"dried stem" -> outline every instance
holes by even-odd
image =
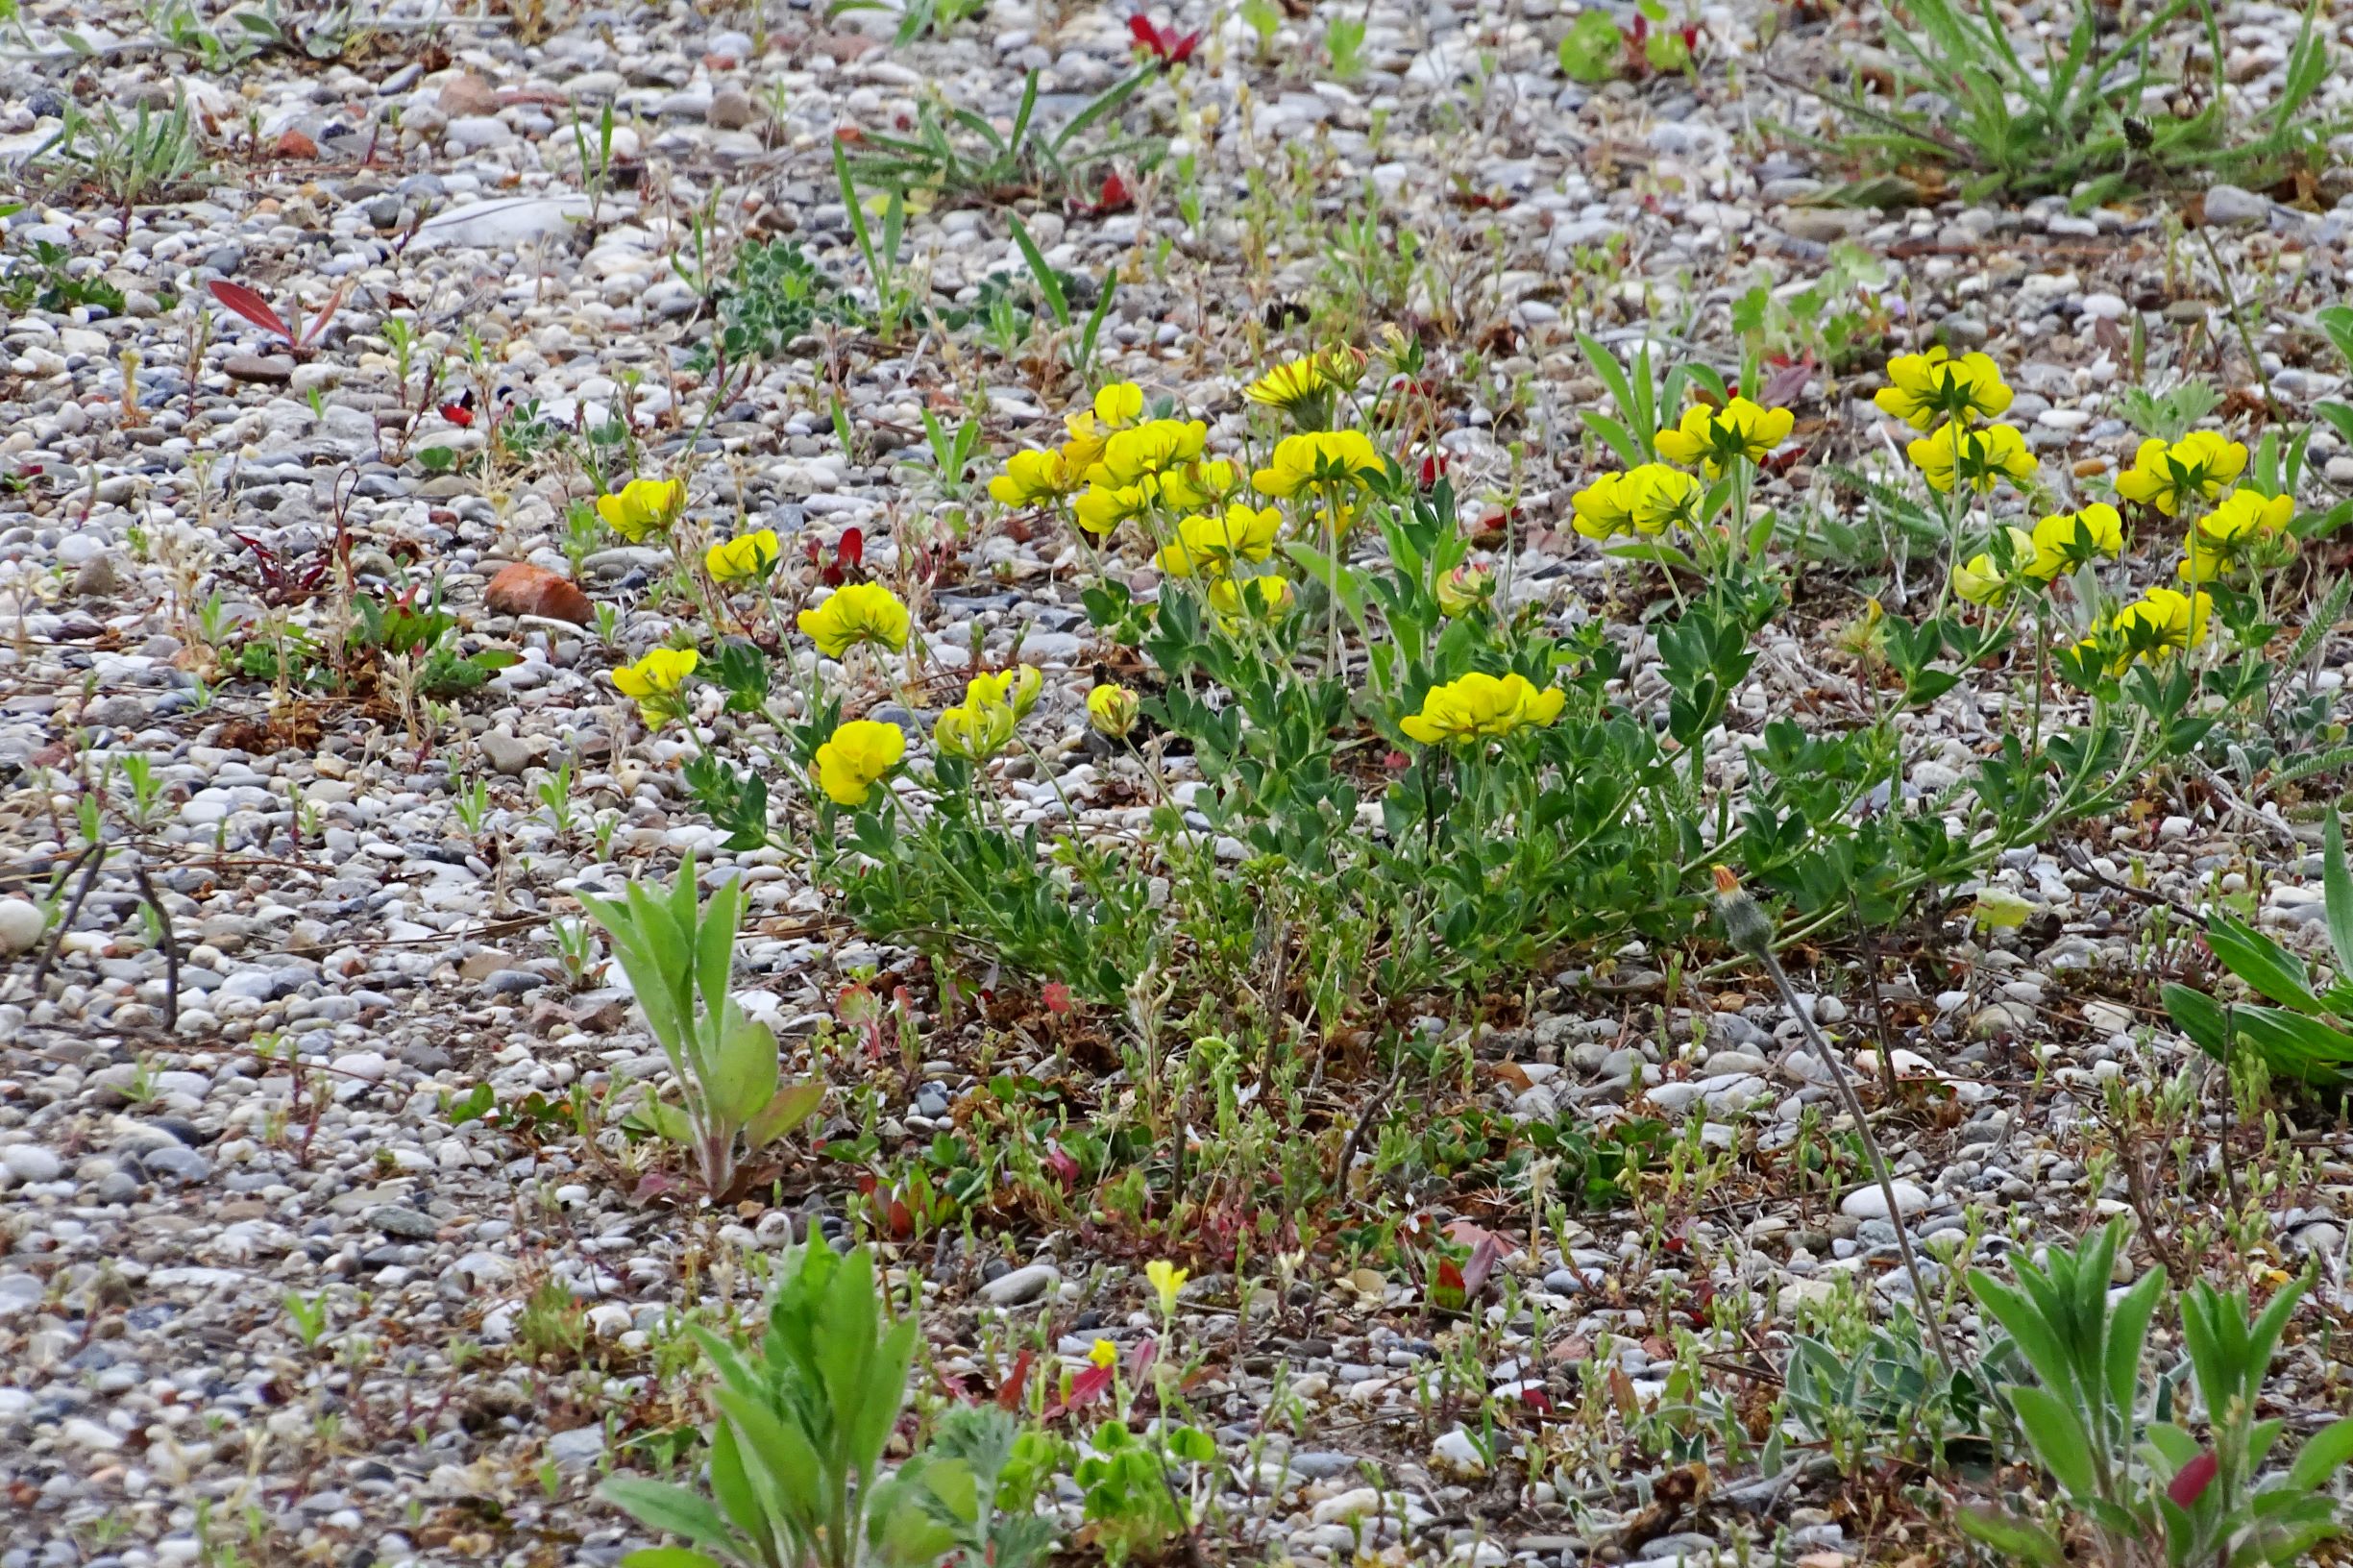
[[[1775,928],[1771,918],[1742,890],[1730,872],[1719,867],[1715,874],[1718,888],[1717,913],[1733,946],[1762,966],[1791,1016],[1797,1020],[1812,1054],[1825,1065],[1855,1127],[1883,1199],[1921,1316],[1938,1357],[1949,1374],[1955,1364],[1944,1339],[1941,1323],[1924,1283],[1885,1158],[1844,1065],[1825,1041],[1808,1011],[1802,1006],[1774,950]]]

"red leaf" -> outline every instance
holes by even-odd
[[[1115,1373],[1113,1366],[1091,1366],[1072,1377],[1067,1398],[1049,1406],[1043,1412],[1044,1419],[1050,1419],[1102,1398],[1111,1387]]]
[[[1461,1284],[1466,1303],[1479,1294],[1504,1254],[1503,1244],[1495,1236],[1487,1235],[1479,1243],[1461,1274]]]
[[[1453,1291],[1467,1299],[1464,1277],[1461,1270],[1450,1260],[1441,1260],[1437,1274],[1437,1281],[1439,1287]]]
[[[352,282],[348,280],[322,307],[299,339],[300,343],[306,345],[316,339],[340,309],[351,290]],[[290,306],[299,306],[298,302],[290,302]],[[290,310],[290,319],[300,319],[292,315]]]
[[[1034,1350],[1024,1348],[1020,1353],[1010,1376],[997,1391],[995,1402],[1001,1409],[1017,1412],[1021,1407],[1023,1387],[1034,1360]]]
[[[1071,993],[1067,984],[1055,980],[1043,987],[1042,992],[1042,1002],[1049,1012],[1057,1016],[1066,1016],[1072,1011]]]
[[[842,569],[846,570],[858,569],[862,564],[863,547],[863,530],[855,527],[845,529],[836,548],[836,565]]]
[[[1080,1174],[1080,1168],[1075,1159],[1058,1144],[1052,1144],[1041,1163],[1067,1190],[1073,1188]]]
[[[1092,203],[1075,202],[1071,204],[1075,210],[1086,215],[1099,216],[1125,210],[1133,205],[1133,193],[1119,174],[1115,170],[1107,176],[1101,188],[1100,199]]]
[[[1158,63],[1164,65],[1185,63],[1192,58],[1202,38],[1202,33],[1179,34],[1172,28],[1163,28],[1153,23],[1144,14],[1139,13],[1129,17],[1129,30],[1136,44],[1151,55]]]
[[[295,341],[294,333],[261,295],[244,285],[225,280],[214,280],[208,286],[217,302],[253,324],[291,343]]]
[[[461,429],[469,428],[473,421],[474,415],[473,410],[458,404],[452,403],[441,405],[437,411],[446,421]]]
[[[1802,359],[1777,369],[1765,380],[1761,400],[1770,407],[1785,404],[1801,393],[1814,368],[1810,352]]]
[[[2168,1497],[2178,1507],[2187,1509],[2195,1504],[2216,1478],[2218,1470],[2218,1458],[2211,1449],[2201,1452],[2180,1470],[2168,1486]]]
[[[1158,1358],[1158,1344],[1155,1338],[1146,1338],[1140,1341],[1131,1353],[1128,1361],[1128,1371],[1131,1383],[1141,1384],[1145,1374]]]

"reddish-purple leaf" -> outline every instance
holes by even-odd
[[[1769,406],[1778,406],[1788,404],[1801,394],[1815,367],[1810,353],[1802,358],[1775,368],[1765,380],[1761,400]]]
[[[1049,1419],[1103,1398],[1114,1382],[1115,1368],[1111,1366],[1091,1366],[1071,1378],[1067,1398],[1049,1407],[1043,1412],[1043,1418]]]
[[[1503,1245],[1498,1237],[1490,1234],[1482,1238],[1461,1272],[1461,1286],[1466,1303],[1479,1295],[1493,1270],[1504,1255]]]
[[[214,280],[208,286],[217,302],[253,324],[291,343],[296,340],[293,332],[263,297],[250,287],[225,280]]]
[[[306,346],[315,340],[340,309],[353,285],[348,280],[327,303],[321,309],[298,341]]]
[[[1020,1353],[1011,1374],[997,1391],[995,1402],[999,1408],[1008,1411],[1018,1411],[1021,1407],[1024,1386],[1034,1360],[1034,1350],[1025,1348]]]
[[[2179,1471],[2167,1487],[2169,1498],[2178,1507],[2187,1509],[2195,1504],[2216,1478],[2218,1470],[2218,1458],[2211,1449],[2200,1453]]]

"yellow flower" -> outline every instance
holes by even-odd
[[[1031,506],[1058,501],[1079,489],[1083,479],[1061,450],[1017,452],[1008,457],[1005,472],[990,480],[988,488],[992,497],[1007,506]]]
[[[2186,556],[2176,572],[2184,582],[2206,583],[2243,567],[2272,564],[2292,552],[2293,543],[2288,532],[2295,512],[2292,496],[2267,497],[2249,489],[2239,489],[2224,497],[2213,510],[2194,523],[2185,542]]]
[[[2160,438],[2145,439],[2137,451],[2133,469],[2118,478],[2117,490],[2124,499],[2153,504],[2162,515],[2175,516],[2185,497],[2217,497],[2235,480],[2247,465],[2247,449],[2213,431],[2194,431],[2169,446]]]
[[[968,705],[995,705],[1009,708],[1017,720],[1027,716],[1039,698],[1042,686],[1042,674],[1035,667],[1024,664],[1016,669],[975,675],[968,680],[966,700]]]
[[[2134,661],[2154,662],[2201,644],[2210,628],[2211,598],[2203,592],[2186,594],[2165,587],[2151,587],[2140,600],[2122,607],[2075,647],[2081,651],[2103,658],[2110,675],[2121,676]]]
[[[896,651],[904,649],[910,627],[910,615],[904,604],[887,587],[869,583],[846,585],[836,590],[818,607],[800,612],[797,623],[827,657],[839,658],[852,646],[870,643]]]
[[[761,529],[725,542],[712,545],[705,552],[705,565],[712,577],[722,583],[766,577],[781,558],[781,545],[773,529]]]
[[[1999,560],[1993,552],[1983,552],[1953,568],[1951,577],[1954,593],[1970,602],[1987,606],[2004,599],[2022,582],[2034,580],[2029,570],[2037,556],[2034,535],[2023,529],[2010,526],[2001,534],[2007,546],[2008,561]]]
[[[1930,435],[1911,442],[1906,451],[1932,488],[1950,494],[1958,483],[1982,494],[1991,492],[1999,479],[2006,477],[2021,487],[2035,475],[2037,465],[2018,429],[2000,424],[1973,429],[1949,422]]]
[[[1719,477],[1727,465],[1737,458],[1756,463],[1789,435],[1794,426],[1794,415],[1785,408],[1766,408],[1744,397],[1734,397],[1721,408],[1699,403],[1687,409],[1677,429],[1659,431],[1654,440],[1658,453],[1675,463],[1702,467],[1709,478]]]
[[[1435,588],[1435,596],[1442,614],[1450,618],[1458,617],[1492,597],[1495,587],[1493,572],[1484,566],[1465,565],[1439,578]]]
[[[2015,397],[2003,381],[1994,361],[1983,353],[1969,353],[1956,359],[1949,358],[1944,346],[1934,346],[1922,355],[1896,355],[1885,367],[1891,384],[1875,394],[1874,402],[1880,410],[1924,432],[1940,419],[1997,418],[2009,407]]]
[[[2096,558],[2120,558],[2122,549],[2121,518],[2115,507],[2096,502],[2072,513],[2050,514],[2042,519],[2031,531],[2036,550],[2031,563],[2025,568],[2026,575],[2046,583]]]
[[[1017,669],[975,675],[968,680],[965,703],[944,710],[935,724],[934,741],[940,750],[976,760],[986,758],[1012,741],[1017,722],[1033,708],[1042,689],[1042,674],[1035,666],[1021,665]]]
[[[1331,387],[1324,375],[1322,355],[1311,355],[1276,365],[1246,388],[1244,394],[1248,402],[1288,412],[1322,397]]]
[[[1189,1276],[1189,1271],[1177,1268],[1166,1260],[1154,1260],[1145,1265],[1146,1278],[1158,1294],[1164,1319],[1172,1314],[1179,1292]]]
[[[1109,1368],[1116,1363],[1118,1357],[1117,1346],[1108,1338],[1098,1337],[1093,1340],[1088,1356],[1089,1362],[1097,1369]]]
[[[846,807],[866,804],[875,784],[902,760],[905,748],[905,735],[895,724],[869,720],[856,720],[839,724],[829,739],[818,747],[815,757],[819,784],[831,800]]]
[[[1100,460],[1109,435],[1134,424],[1141,415],[1145,398],[1140,387],[1131,382],[1110,383],[1097,392],[1090,408],[1068,413],[1064,422],[1069,438],[1062,449],[1063,460],[1075,480]]]
[[[1122,523],[1140,515],[1152,504],[1153,495],[1142,486],[1117,487],[1096,482],[1079,495],[1072,506],[1078,524],[1091,533],[1106,537]]]
[[[615,669],[610,675],[617,690],[637,701],[644,722],[651,728],[684,711],[680,696],[683,686],[699,666],[699,656],[695,650],[656,648],[632,664]]]
[[[1206,509],[1215,505],[1238,490],[1240,478],[1234,463],[1223,458],[1191,463],[1169,471],[1158,478],[1158,499],[1164,505],[1176,509]]]
[[[638,543],[669,529],[685,508],[686,483],[682,478],[670,479],[633,478],[619,492],[599,497],[595,506],[604,522],[629,542]]]
[[[1566,696],[1557,686],[1539,689],[1516,672],[1500,677],[1477,672],[1428,691],[1420,713],[1401,720],[1400,727],[1409,738],[1427,745],[1458,744],[1502,737],[1527,725],[1549,725],[1558,717]]]
[[[989,757],[1011,742],[1015,732],[1016,718],[1011,708],[1001,703],[970,701],[944,709],[936,721],[933,735],[934,745],[941,752],[978,761]]]
[[[1208,431],[1204,421],[1157,420],[1110,435],[1100,459],[1085,476],[1092,483],[1127,487],[1200,459]]]
[[[1674,526],[1696,527],[1706,491],[1699,479],[1666,463],[1649,463],[1627,473],[1619,494],[1630,513],[1633,529],[1647,535],[1659,535]]]
[[[1316,486],[1367,486],[1386,476],[1386,465],[1369,439],[1360,430],[1304,432],[1287,436],[1277,444],[1269,466],[1253,474],[1253,484],[1262,494],[1278,498],[1290,498]]]
[[[1213,610],[1229,628],[1246,616],[1258,619],[1272,619],[1289,606],[1295,595],[1289,581],[1278,576],[1260,576],[1246,578],[1219,577],[1210,581],[1207,598]]]
[[[1254,508],[1243,502],[1235,502],[1220,516],[1193,515],[1177,524],[1176,539],[1157,552],[1156,563],[1165,575],[1178,577],[1224,576],[1230,573],[1235,561],[1264,562],[1269,558],[1283,520],[1278,507]]]
[[[1582,535],[1600,542],[1630,530],[1632,524],[1630,498],[1626,484],[1629,475],[1608,472],[1573,495],[1574,528]]]
[[[1108,430],[1117,430],[1132,425],[1141,417],[1145,400],[1141,387],[1135,382],[1113,382],[1099,389],[1092,401],[1091,409],[1093,420]]]
[[[1100,426],[1091,412],[1083,411],[1066,416],[1067,438],[1060,449],[1059,454],[1065,467],[1073,475],[1082,477],[1099,461],[1111,431]]]
[[[1125,738],[1133,729],[1140,716],[1140,700],[1134,692],[1116,684],[1097,684],[1089,693],[1086,703],[1091,724],[1099,732],[1113,739]]]

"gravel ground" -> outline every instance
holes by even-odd
[[[846,1170],[811,1164],[729,1212],[650,1202],[635,1152],[564,1123],[566,1098],[660,1069],[625,992],[557,944],[576,895],[668,873],[687,849],[751,881],[739,983],[798,1056],[854,976],[905,962],[857,940],[782,855],[728,853],[602,674],[676,623],[658,551],[612,541],[569,560],[563,521],[584,476],[535,455],[440,473],[419,452],[478,453],[485,426],[453,393],[586,430],[621,412],[663,460],[700,441],[693,520],[751,519],[828,547],[854,527],[880,571],[949,536],[919,427],[966,382],[986,385],[990,453],[1048,435],[1063,403],[965,336],[844,334],[756,372],[705,425],[692,226],[797,240],[839,278],[864,281],[828,152],[844,131],[903,132],[929,96],[1005,117],[1034,68],[1042,116],[1063,119],[1131,67],[1125,13],[993,5],[945,37],[896,48],[873,13],[530,7],[478,17],[395,3],[341,45],[209,67],[113,1],[27,2],[0,62],[0,146],[29,188],[5,229],[12,265],[56,245],[68,280],[119,289],[119,309],[38,299],[12,310],[0,350],[0,822],[19,895],[47,893],[91,789],[130,799],[129,757],[153,765],[143,828],[99,869],[55,953],[23,895],[0,915],[0,1568],[208,1562],[611,1564],[644,1534],[588,1493],[609,1466],[648,1467],[665,1435],[701,1419],[676,1325],[755,1300],[762,1258],[812,1230],[838,1237],[859,1196]],[[1587,88],[1559,73],[1554,0],[1395,6],[1283,14],[1268,48],[1226,15],[1182,79],[1148,85],[1126,119],[1174,144],[1120,201],[940,204],[907,218],[906,263],[942,310],[1023,269],[1007,212],[1073,278],[1120,277],[1100,342],[1106,365],[1228,423],[1282,307],[1349,291],[1434,324],[1466,390],[1443,442],[1457,484],[1517,536],[1519,590],[1553,606],[1605,602],[1617,580],[1567,526],[1599,393],[1571,331],[1737,361],[1725,306],[1756,282],[1862,309],[1865,266],[1893,347],[1943,334],[1997,355],[2046,464],[2087,479],[2127,463],[2137,437],[2115,409],[2138,320],[2150,364],[2303,411],[2339,383],[2308,314],[2338,297],[2353,205],[2324,179],[2309,210],[2232,188],[2071,213],[2061,201],[1862,210],[1806,204],[1845,175],[1811,149],[1832,83],[1883,67],[1864,13],[1706,6],[1698,71]],[[1670,994],[1660,957],[1630,954],[1607,991],[1537,977],[1528,1017],[1481,1037],[1471,1106],[1506,1118],[1658,1116],[1741,1157],[1680,1205],[1671,1243],[1635,1213],[1590,1212],[1538,1236],[1509,1193],[1409,1192],[1398,1213],[1497,1236],[1530,1318],[1469,1339],[1396,1279],[1342,1270],[1240,1302],[1232,1275],[1197,1266],[1179,1315],[1203,1363],[1190,1396],[1236,1461],[1211,1556],[1704,1561],[1773,1544],[1807,1565],[1924,1551],[1897,1485],[1722,1466],[1699,1493],[1621,1433],[1534,1481],[1453,1427],[1463,1377],[1566,1408],[1680,1399],[1667,1337],[1697,1291],[1746,1298],[1749,1320],[1713,1342],[1727,1400],[1756,1396],[1801,1305],[1903,1286],[1876,1188],[1802,1199],[1756,1177],[1827,1099],[1769,993]],[[2319,943],[2317,825],[2215,789],[2175,787],[2073,842],[2012,855],[1990,880],[2033,906],[2022,927],[1953,939],[1883,1002],[1902,1025],[1899,1198],[1933,1256],[2068,1236],[2130,1203],[2107,1160],[2113,1087],[2204,1073],[2155,1004],[2152,909],[2256,888],[2260,921],[2298,946]],[[987,529],[917,618],[941,671],[1018,646],[1049,677],[1034,733],[1059,776],[1017,789],[1022,814],[1126,821],[1080,708],[1095,661],[1065,536]],[[403,710],[396,692],[309,698],[219,665],[220,627],[262,625],[340,538],[358,584],[436,578],[466,648],[521,655],[446,711]],[[1102,1237],[1008,1220],[899,1262],[922,1265],[937,1371],[991,1387],[1034,1330],[1066,1357],[1151,1328],[1140,1260]],[[134,207],[37,170],[69,105],[163,105],[192,104],[211,169]],[[2341,1314],[2349,1165],[2322,1115],[2261,1196],[2263,1245],[2324,1262],[2315,1311]],[[968,1032],[919,997],[920,1070],[887,1080],[878,1159],[919,1148],[983,1096]],[[1770,638],[1731,727],[1812,699],[1862,592],[1832,574]],[[1796,496],[1823,461],[1893,463],[1866,368],[1792,381],[1808,455],[1773,482]],[[2233,3],[2221,14],[2236,109],[2259,110],[2279,88],[2297,15]],[[518,561],[578,579],[609,625],[502,611],[485,589]],[[1923,719],[1914,784],[1948,783],[1986,723],[1957,698]],[[214,279],[334,313],[294,347],[213,303]],[[2326,1335],[2292,1345],[2274,1375],[2292,1408],[2342,1404]],[[1852,973],[1826,960],[1797,977],[1841,1041],[1870,1045]],[[1362,72],[1319,81],[1325,23],[1363,15]],[[430,400],[398,378],[397,314],[450,378]],[[2257,380],[2215,282],[2217,257],[2256,306]],[[2353,458],[2323,427],[2310,448],[2324,485],[2353,491]],[[1350,253],[1324,227],[1361,213],[1389,226]],[[1035,1035],[1000,1070],[1069,1071]],[[327,628],[328,602],[295,596],[284,625]],[[1386,277],[1401,232],[1419,236],[1422,271]],[[2329,639],[2314,689],[2338,690],[2347,645]],[[1199,207],[1179,210],[1177,157],[1197,160]],[[503,1115],[458,1114],[483,1084]]]

